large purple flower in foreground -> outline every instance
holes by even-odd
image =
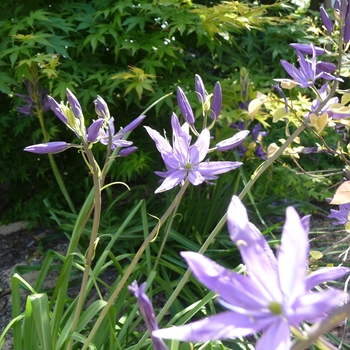
[[[189,127],[188,122],[181,126],[177,116],[173,112],[171,121],[173,132],[173,148],[169,142],[156,131],[146,126],[145,127],[150,137],[154,140],[159,151],[165,163],[167,170],[166,172],[154,172],[164,179],[163,184],[154,193],[162,192],[170,189],[176,186],[188,177],[189,181],[194,185],[198,185],[208,180],[213,180],[217,178],[217,175],[224,173],[239,167],[242,163],[238,162],[222,161],[217,161],[211,162],[207,161],[203,161],[207,154],[209,149],[210,139],[210,134],[208,129],[204,129],[200,134],[196,142],[190,146],[191,137],[189,134]]]
[[[276,258],[265,239],[258,229],[248,221],[246,209],[237,197],[233,197],[228,210],[228,227],[231,239],[239,248],[243,261],[246,265],[247,275],[241,275],[229,270],[200,254],[192,252],[183,252],[182,254],[196,278],[208,288],[219,294],[221,303],[228,311],[182,326],[153,331],[153,336],[163,338],[185,341],[203,341],[233,338],[263,332],[256,345],[257,350],[275,349],[282,350],[290,349],[291,339],[291,332],[290,327],[298,327],[302,321],[314,321],[320,318],[344,301],[345,297],[341,291],[329,289],[320,293],[311,291],[315,286],[329,280],[341,277],[350,270],[344,267],[337,267],[320,269],[308,275],[307,269],[309,246],[308,239],[309,217],[300,218],[293,207],[287,208],[286,219],[281,240],[281,244]]]

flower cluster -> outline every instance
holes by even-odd
[[[211,138],[209,128],[204,127],[199,134],[194,127],[195,120],[192,109],[186,96],[179,86],[177,93],[178,102],[183,116],[186,122],[181,125],[176,114],[172,113],[171,122],[173,134],[172,145],[162,136],[155,130],[149,127],[145,126],[146,130],[155,143],[166,165],[166,172],[157,171],[156,174],[164,179],[161,185],[155,192],[158,193],[168,190],[176,186],[188,178],[193,185],[198,185],[206,181],[215,180],[219,174],[225,173],[240,166],[243,163],[228,161],[210,161],[204,160],[208,153],[215,150],[224,151],[231,149],[239,145],[245,138],[249,132],[245,130],[234,135],[230,138],[217,143],[214,148],[210,148],[210,142]],[[213,95],[213,100],[211,106],[208,102],[209,98],[206,92],[201,78],[196,74],[195,82],[196,90],[199,101],[202,102],[204,114],[209,111],[214,124],[220,113],[222,101],[222,96],[220,84],[216,82]],[[190,128],[198,137],[195,143],[191,146],[191,141]]]
[[[67,88],[66,93],[70,108],[63,103],[60,104],[50,96],[48,96],[48,101],[52,110],[56,115],[67,127],[73,131],[83,144],[90,145],[99,141],[113,150],[117,147],[123,148],[118,155],[126,156],[138,149],[134,146],[132,146],[132,141],[122,140],[126,133],[130,132],[134,129],[141,123],[145,116],[141,116],[137,118],[125,127],[115,133],[114,118],[110,116],[110,112],[106,103],[99,95],[94,102],[96,111],[98,118],[92,121],[91,125],[86,130],[83,112],[80,103],[71,91]],[[61,152],[71,147],[81,148],[82,146],[78,144],[71,144],[61,141],[51,142],[29,146],[24,149],[26,151],[41,154]]]

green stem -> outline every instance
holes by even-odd
[[[187,179],[172,203],[167,210],[163,215],[148,237],[143,243],[139,249],[136,254],[119,283],[117,287],[112,294],[109,299],[106,305],[103,309],[100,315],[96,321],[82,349],[82,350],[86,350],[89,346],[99,327],[106,316],[110,308],[117,297],[121,291],[124,287],[127,281],[146,248],[156,235],[161,227],[171,214],[179,203],[189,184],[189,180]]]
[[[88,158],[89,163],[92,168],[92,173],[94,185],[94,213],[93,224],[86,259],[84,263],[85,267],[79,295],[76,307],[74,312],[74,316],[71,329],[71,334],[76,330],[85,298],[85,294],[92,262],[95,253],[95,249],[100,222],[101,214],[101,186],[100,178],[99,174],[100,172],[95,160],[92,152],[87,143],[83,142],[84,149],[86,154]],[[73,340],[74,339],[70,338],[67,345],[66,350],[70,350],[73,344]]]

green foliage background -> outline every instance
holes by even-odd
[[[25,80],[33,81],[59,101],[65,99],[65,89],[70,88],[82,104],[86,120],[91,120],[94,114],[93,101],[98,93],[106,100],[118,126],[126,125],[145,108],[165,94],[175,91],[177,84],[182,86],[194,107],[197,103],[194,88],[194,74],[200,74],[210,92],[218,79],[223,85],[224,107],[221,136],[231,135],[230,123],[241,119],[241,111],[236,107],[240,100],[239,69],[246,66],[250,73],[252,97],[258,90],[269,93],[274,78],[286,76],[279,62],[281,58],[288,59],[294,54],[288,44],[297,41],[308,42],[317,30],[313,18],[296,12],[294,7],[282,2],[278,5],[265,6],[239,1],[219,2],[166,0],[162,1],[132,1],[89,0],[54,2],[50,4],[43,1],[4,1],[0,9],[0,125],[2,137],[0,156],[2,166],[1,175],[3,221],[25,219],[47,223],[42,199],[47,198],[59,208],[64,208],[65,204],[54,179],[46,156],[27,154],[22,151],[25,146],[44,141],[36,116],[23,116],[15,109],[24,102],[17,94],[27,94]],[[152,171],[163,168],[152,142],[141,127],[133,133],[131,138],[142,152],[122,161],[113,171],[113,180],[131,181],[135,184],[146,184],[155,189],[156,181]],[[72,150],[55,156],[66,185],[75,203],[79,207],[91,185],[88,173],[78,154]],[[169,117],[173,111],[179,113],[174,94],[160,103],[147,114],[146,124],[158,130],[169,129]],[[72,142],[72,135],[49,110],[45,115],[45,125],[51,139]],[[258,161],[247,168],[247,174],[257,166]]]

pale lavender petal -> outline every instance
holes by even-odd
[[[229,232],[232,241],[236,244],[240,251],[243,261],[247,267],[248,275],[254,280],[266,297],[277,302],[282,302],[281,292],[278,281],[276,257],[273,254],[271,249],[265,239],[257,228],[253,224],[249,223],[245,207],[243,205],[238,197],[233,196],[227,214],[227,220]]]
[[[194,170],[190,170],[188,174],[188,178],[191,183],[195,186],[196,186],[204,182],[205,180],[205,179],[201,174],[199,171]]]
[[[165,154],[167,156],[172,156],[172,148],[167,140],[159,134],[159,132],[147,126],[144,126],[149,135],[153,140],[155,143],[158,150],[161,154]]]
[[[256,285],[248,276],[240,275],[227,269],[208,258],[198,253],[192,252],[181,252],[181,256],[185,259],[189,267],[196,278],[209,289],[219,294],[220,298],[224,300],[233,307],[244,308],[247,314],[251,314],[253,310],[258,310],[266,309],[269,301],[265,299]]]
[[[183,170],[179,169],[181,170],[176,170],[171,173],[163,182],[161,186],[156,189],[155,193],[158,193],[163,192],[172,188],[176,186],[182,181],[186,178],[186,174],[187,174],[186,170]]]
[[[346,267],[330,267],[326,268],[322,268],[312,272],[307,276],[305,280],[306,286],[306,290],[310,290],[324,282],[336,280],[336,279],[340,278],[346,274],[350,272],[350,269]]]
[[[229,150],[237,146],[242,143],[244,139],[248,136],[249,132],[248,130],[244,130],[239,132],[232,137],[222,141],[217,144],[216,145],[217,149],[222,152],[225,151]]]
[[[100,134],[100,130],[104,122],[104,119],[99,118],[91,124],[88,130],[87,141],[90,142],[95,142],[98,138]]]
[[[69,145],[65,142],[57,141],[55,142],[51,142],[45,143],[28,146],[23,150],[32,153],[41,154],[56,153],[61,152],[67,149]]]
[[[175,113],[172,113],[171,122],[173,133],[173,152],[175,156],[180,162],[182,165],[186,165],[189,161],[189,146],[188,148],[189,140],[189,129],[182,128],[178,119],[178,118]]]
[[[228,311],[185,325],[177,327],[166,328],[153,331],[153,336],[161,338],[178,340],[183,341],[202,342],[212,340],[226,339],[249,335],[258,332],[267,325],[271,321],[260,320],[257,323],[253,318]]]
[[[202,102],[206,102],[207,97],[205,87],[203,82],[201,78],[197,73],[195,76],[195,88],[199,102],[204,103]]]
[[[269,349],[272,350],[290,350],[291,340],[291,334],[290,327],[287,322],[286,322],[281,318],[269,326],[264,332],[262,336],[258,341],[256,345],[256,350],[265,350]]]
[[[280,60],[281,64],[283,67],[287,72],[295,81],[295,82],[300,83],[301,81],[305,81],[305,79],[301,74],[299,70],[294,66],[288,62],[284,60]],[[282,79],[277,79],[280,80]]]
[[[294,299],[305,293],[305,282],[307,261],[309,249],[308,233],[304,228],[297,212],[293,207],[288,207],[286,211],[286,218],[281,239],[281,245],[277,256],[281,288],[286,297],[289,298],[290,302],[294,302]]]
[[[48,96],[48,100],[51,108],[52,110],[61,121],[65,124],[67,124],[67,118],[62,111],[59,104],[50,96]]]
[[[76,118],[78,118],[80,119],[83,115],[81,106],[75,95],[67,88],[66,90],[66,94],[70,105]]]
[[[327,291],[321,292],[310,293],[300,296],[292,306],[293,310],[292,316],[288,317],[290,324],[294,326],[303,321],[311,321],[325,316],[329,312],[338,306],[347,301],[348,297],[344,292],[337,290],[328,289]]]
[[[198,165],[198,171],[206,178],[210,176],[214,176],[220,174],[222,174],[235,169],[242,165],[244,163],[239,162],[221,161],[215,161],[211,162],[203,162]]]
[[[204,159],[208,152],[210,141],[210,133],[208,129],[204,129],[198,137],[198,138],[195,143],[189,148],[191,164],[194,165],[199,163]]]

